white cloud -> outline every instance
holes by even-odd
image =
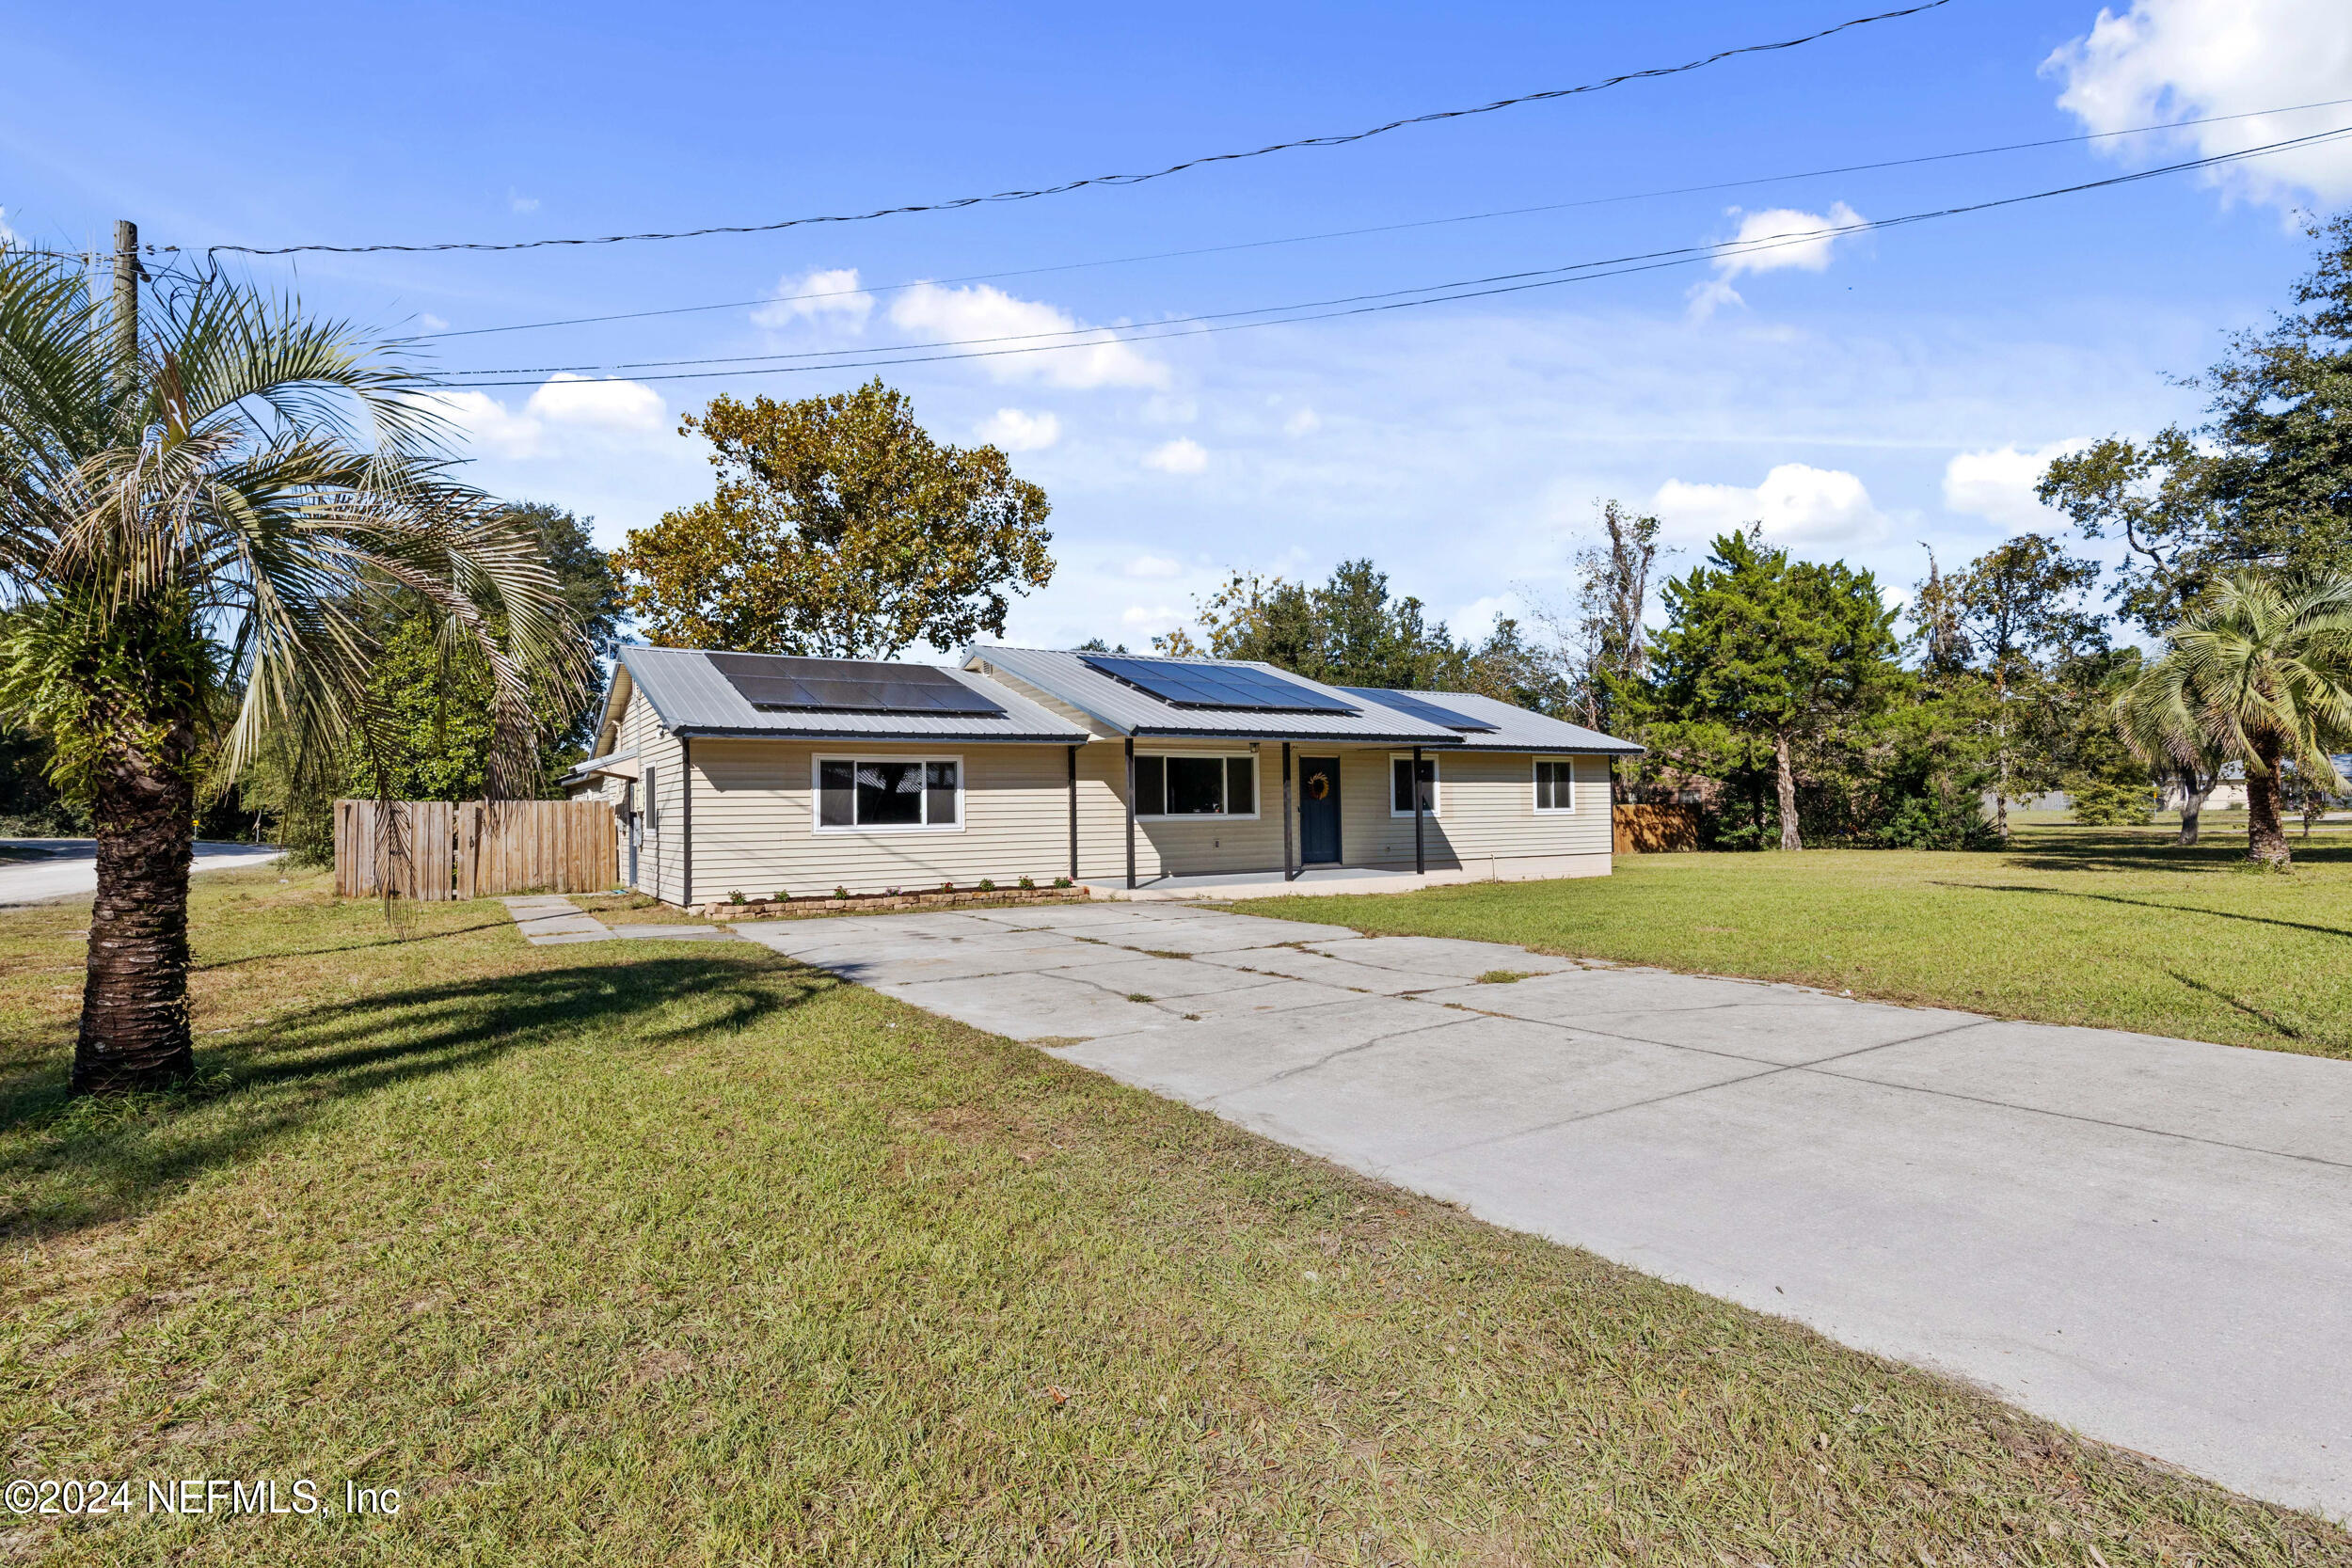
[[[508,203],[512,211],[519,214],[527,214],[537,211],[541,205],[540,199],[534,197],[524,196],[510,185]]]
[[[1185,624],[1187,619],[1184,613],[1168,606],[1130,605],[1121,612],[1120,625],[1130,631],[1152,635],[1167,632]]]
[[[2137,0],[2123,15],[2102,8],[2090,32],[2053,52],[2042,69],[2065,84],[2057,102],[2094,133],[2160,122],[2236,114],[2342,98],[2352,76],[2352,7],[2341,0]],[[2352,142],[2337,142],[2276,153],[2206,172],[2207,180],[2232,193],[2285,203],[2305,192],[2328,203],[2352,197]],[[2340,121],[2317,112],[2249,118],[2185,129],[2168,138],[2209,157],[2328,129]],[[2105,145],[2113,156],[2145,162],[2152,137],[2124,137]]]
[[[1301,406],[1287,418],[1282,426],[1285,434],[1295,438],[1301,437],[1319,430],[1322,421],[1312,406]]]
[[[1180,437],[1153,449],[1141,459],[1145,467],[1168,474],[1194,474],[1201,471],[1207,467],[1208,453],[1200,445],[1189,438]]]
[[[1004,407],[977,426],[977,436],[983,442],[1011,452],[1037,451],[1052,447],[1057,442],[1061,432],[1058,418],[1051,412],[1030,413],[1017,408]]]
[[[1772,467],[1756,487],[1667,481],[1655,493],[1649,508],[1665,522],[1671,534],[1689,540],[1701,540],[1760,521],[1768,540],[1792,546],[1847,545],[1869,542],[1884,534],[1887,521],[1873,503],[1862,480],[1852,473],[1788,462]]]
[[[616,379],[594,379],[560,372],[535,390],[526,404],[524,412],[550,424],[582,426],[612,431],[650,431],[661,429],[668,421],[661,395],[641,383]]]
[[[589,434],[605,440],[615,435],[648,435],[664,432],[669,420],[660,394],[641,384],[623,380],[595,380],[565,373],[557,375],[534,390],[519,411],[512,410],[482,390],[460,390],[436,394],[432,401],[439,412],[456,428],[470,454],[510,458],[532,458],[557,454],[572,433]]]
[[[1184,569],[1181,563],[1169,558],[1145,554],[1129,561],[1123,568],[1124,575],[1130,578],[1167,578],[1183,576]]]
[[[1793,269],[1820,273],[1829,266],[1835,242],[1843,236],[1824,231],[1850,229],[1866,222],[1861,215],[1841,200],[1823,214],[1786,208],[1746,213],[1734,207],[1727,214],[1740,220],[1730,245],[1740,247],[1714,260],[1715,277],[1693,287],[1689,295],[1692,314],[1703,319],[1723,305],[1743,303],[1730,280],[1744,274]]]
[[[1947,462],[1943,482],[1943,504],[1952,512],[1984,518],[2014,531],[2037,531],[2065,524],[2064,515],[2039,503],[2033,488],[2051,461],[2089,444],[2074,438],[2026,451],[2010,444],[1996,449],[1958,452]]]
[[[773,299],[752,312],[753,324],[774,330],[802,320],[862,330],[876,305],[873,295],[862,290],[857,268],[813,269],[798,278],[786,278],[779,283]]]
[[[450,325],[447,320],[428,311],[420,312],[419,323],[426,331],[437,332],[445,330]]]
[[[971,342],[983,355],[992,350],[1037,350],[996,354],[977,361],[998,382],[1033,381],[1068,388],[1159,388],[1168,383],[1167,368],[1120,341],[1106,329],[1084,329],[1070,314],[1042,302],[1021,300],[989,285],[952,288],[925,283],[905,291],[890,305],[890,321],[902,330],[928,333],[940,341]]]
[[[20,237],[6,222],[6,208],[0,205],[0,249],[19,244]]]

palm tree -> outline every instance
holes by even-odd
[[[2169,635],[2169,650],[2119,697],[2117,712],[2122,737],[2145,761],[2185,767],[2222,755],[2244,764],[2249,796],[2249,860],[2284,869],[2292,860],[2281,819],[2282,770],[2289,764],[2305,782],[2336,791],[2344,787],[2328,753],[2352,733],[2352,580],[2339,576],[2293,576],[2248,568],[2224,575]]]
[[[528,794],[532,691],[578,689],[587,666],[536,531],[451,475],[437,446],[446,427],[419,376],[341,324],[321,324],[245,286],[208,282],[151,305],[148,330],[107,319],[73,263],[0,253],[0,713],[48,739],[53,780],[91,813],[98,875],[72,1092],[111,1092],[169,1085],[193,1070],[186,989],[188,871],[198,796],[226,787],[266,745],[312,758],[356,756],[360,779],[384,794],[383,720],[367,689],[378,627],[394,598],[437,619],[453,647],[477,646],[494,673],[500,745],[492,794]]]

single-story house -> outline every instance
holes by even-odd
[[[1110,891],[1254,875],[1285,881],[1339,867],[1422,873],[1442,880],[1607,875],[1612,864],[1611,760],[1639,747],[1481,695],[1329,687],[1262,663],[984,646],[968,650],[960,668],[634,646],[623,648],[603,705],[594,755],[571,773],[572,794],[612,802],[627,885],[673,904],[824,894],[1067,878]]]

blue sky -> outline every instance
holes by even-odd
[[[1143,640],[1177,623],[1229,565],[1312,578],[1360,553],[1464,632],[1557,596],[1600,496],[1660,511],[1687,567],[1713,529],[1755,516],[1804,555],[1843,556],[1907,588],[1932,545],[1948,564],[2048,518],[2027,494],[2037,463],[2068,442],[2193,415],[2198,395],[2167,380],[2210,362],[2226,329],[2260,323],[2307,261],[2292,212],[2352,203],[2352,144],[1770,253],[1770,271],[1696,265],[1375,316],[884,371],[944,439],[997,439],[1054,499],[1057,578],[1015,611],[1010,641]],[[320,309],[395,331],[444,331],[736,300],[771,304],[595,325],[432,340],[440,369],[525,372],[452,400],[481,484],[595,514],[605,544],[707,492],[707,467],[675,419],[719,390],[793,397],[853,386],[869,369],[664,381],[640,361],[830,350],[1131,324],[1418,285],[1984,200],[2352,123],[2352,105],[2114,141],[1158,260],[1126,260],[2352,98],[2352,10],[2338,0],[2141,0],[2115,12],[2068,0],[1957,0],[1937,10],[1682,76],[1115,189],[777,234],[492,254],[329,256],[235,263]],[[1809,2],[1763,6],[986,8],[480,7],[10,8],[0,122],[0,221],[27,241],[83,247],[131,215],[151,244],[506,241],[771,220],[1052,182],[1483,102],[1813,30],[1874,8]]]

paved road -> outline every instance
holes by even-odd
[[[1377,938],[1179,905],[1120,904],[741,925],[745,936],[934,1011],[1009,1036],[1504,1225],[1547,1236],[1817,1328],[1849,1344],[1957,1374],[2089,1434],[2156,1455],[2257,1497],[2352,1516],[2352,1064],[2115,1032],[2024,1024],[1840,999],[1795,988],[1559,960],[1510,947],[1428,938]],[[1515,983],[1476,983],[1499,968],[1530,974]]]
[[[0,859],[0,908],[94,894],[96,886],[95,843],[87,839],[0,840],[0,847],[37,854],[35,860]],[[200,872],[264,863],[283,853],[277,847],[236,843],[199,841],[191,870]]]

